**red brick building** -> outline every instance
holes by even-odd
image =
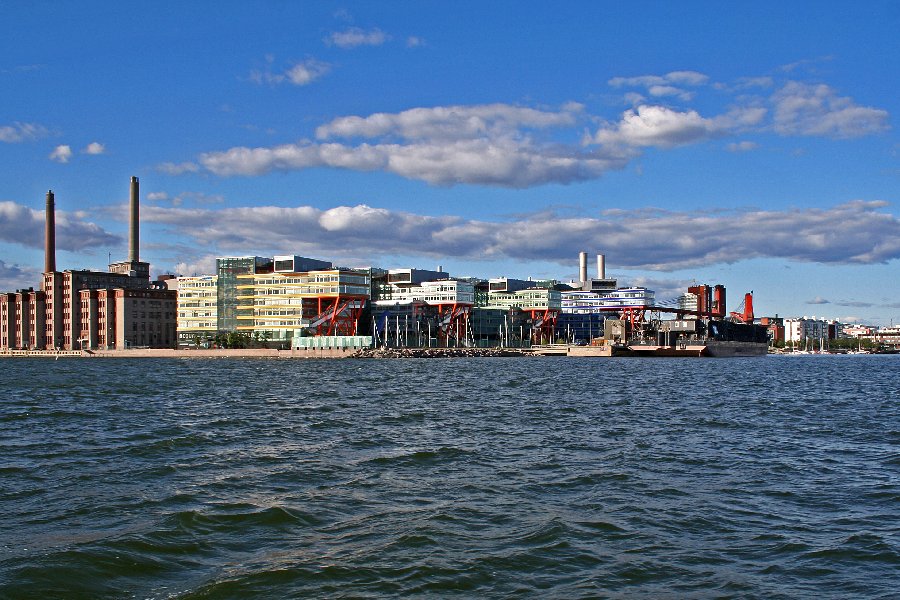
[[[111,264],[109,272],[82,270],[57,271],[55,263],[55,200],[51,191],[47,193],[45,268],[39,292],[32,289],[0,294],[0,349],[72,349],[145,347],[171,348],[176,346],[177,306],[177,292],[168,290],[161,282],[150,282],[149,264],[138,260],[138,180],[134,176],[131,181],[131,211],[129,257],[126,261]]]

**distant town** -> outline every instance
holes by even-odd
[[[657,302],[654,291],[643,287],[622,287],[606,274],[605,254],[597,254],[595,272],[589,275],[587,252],[578,255],[579,278],[572,280],[455,277],[441,268],[345,268],[326,260],[292,255],[218,257],[215,273],[187,276],[163,275],[151,281],[149,263],[139,260],[140,219],[139,180],[132,176],[130,184],[129,252],[126,260],[109,264],[109,271],[57,269],[55,241],[55,197],[51,190],[46,197],[45,268],[38,287],[0,294],[0,352],[122,350],[142,348],[357,348],[527,348],[558,344],[575,347],[614,346],[666,356],[705,350],[701,340],[762,345],[770,352],[896,352],[900,343],[900,327],[877,328],[810,317],[755,316],[752,294],[744,294],[737,310],[728,311],[724,286],[695,284],[674,300]]]

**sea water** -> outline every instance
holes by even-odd
[[[769,357],[741,359],[622,359],[504,358],[375,360],[85,359],[4,359],[0,365],[0,595],[7,598],[812,598],[895,598],[900,586],[900,364],[897,356]]]

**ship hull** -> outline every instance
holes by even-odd
[[[768,351],[768,344],[764,343],[743,341],[726,341],[713,339],[707,341],[706,346],[705,356],[716,357],[728,357],[759,356],[766,355]]]
[[[764,343],[741,341],[726,341],[710,339],[704,344],[691,344],[671,346],[658,346],[642,344],[628,345],[627,355],[632,356],[659,357],[710,357],[717,358],[762,356],[768,353],[768,345]]]

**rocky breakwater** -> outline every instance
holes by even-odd
[[[358,350],[348,357],[353,358],[458,358],[481,357],[512,357],[531,356],[532,354],[519,349],[499,348],[369,348]]]

